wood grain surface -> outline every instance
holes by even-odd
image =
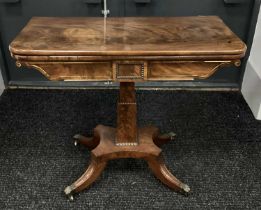
[[[61,56],[108,55],[115,55],[119,56],[130,55],[142,55],[167,56],[182,55],[180,56],[193,55],[236,55],[241,58],[245,53],[246,46],[223,22],[219,17],[213,16],[197,16],[195,17],[136,17],[108,18],[106,22],[103,18],[67,17],[34,17],[10,45],[10,50],[13,55]]]
[[[213,74],[220,68],[226,66],[233,65],[240,65],[240,62],[223,61],[217,62],[203,62],[205,61],[197,62],[192,62],[194,61],[189,62],[159,61],[149,62],[149,64],[147,80],[160,81],[186,80],[203,79],[205,79],[209,77]]]
[[[117,109],[117,128],[115,141],[116,145],[138,145],[137,130],[137,106],[136,102],[135,83],[133,82],[121,82],[120,85],[119,99]]]
[[[94,129],[94,134],[99,138],[99,142],[95,148],[89,146],[93,140],[84,140],[88,142],[81,141],[82,144],[91,150],[91,160],[89,166],[86,170],[81,177],[74,182],[70,186],[66,187],[64,191],[67,196],[71,199],[73,194],[81,191],[89,187],[94,181],[98,179],[107,164],[107,162],[114,159],[127,158],[141,158],[147,161],[149,167],[153,173],[159,180],[170,188],[178,192],[184,193],[188,193],[190,190],[189,186],[183,183],[178,179],[169,171],[164,162],[162,155],[162,150],[154,143],[153,138],[158,136],[159,130],[155,127],[146,127],[139,129],[139,145],[133,146],[117,146],[114,141],[116,133],[116,129],[111,127],[99,125]]]
[[[25,66],[35,69],[42,73],[47,79],[57,81],[61,80],[64,81],[111,81],[113,78],[112,66],[111,62],[24,62],[26,63],[22,63],[24,67]],[[17,63],[18,67],[20,64],[18,63]]]

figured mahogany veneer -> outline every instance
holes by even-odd
[[[44,75],[47,79],[51,80],[74,81],[109,81],[113,80],[113,73],[111,70],[112,66],[111,62],[26,62],[22,65],[32,68],[36,69]],[[20,61],[15,64],[19,67],[21,66],[21,65]]]
[[[245,44],[227,27],[219,17],[213,16],[198,16],[196,17],[138,17],[116,18],[112,17],[107,19],[91,17],[33,17],[17,38],[11,43],[10,48],[11,52],[15,55],[34,56],[61,56],[65,57],[74,56],[125,56],[145,56],[192,56],[196,57],[200,55],[220,55],[229,57],[236,54],[238,59],[244,55],[246,48]]]
[[[50,80],[77,81],[107,81],[124,82],[131,81],[139,82],[150,81],[164,81],[183,80],[204,79],[209,77],[222,67],[231,65],[240,66],[240,60],[233,61],[179,61],[154,61],[150,62],[142,61],[128,61],[122,62],[116,61],[112,63],[110,62],[23,62],[17,61],[17,66],[20,67],[23,65],[32,68],[36,69],[41,72],[44,76]]]
[[[135,82],[204,79],[209,77],[219,68],[230,65],[239,66],[241,58],[245,55],[246,45],[225,25],[221,19],[215,16],[198,16],[196,17],[154,17],[149,18],[145,17],[111,18],[106,19],[100,18],[34,17],[10,45],[10,51],[18,67],[24,66],[36,69],[51,80],[78,81],[111,81],[120,82],[120,91],[117,109],[117,127],[113,128],[99,125],[94,130],[94,136],[90,138],[79,135],[74,136],[77,144],[82,144],[92,151],[91,162],[85,173],[71,185],[65,188],[65,194],[69,196],[86,188],[97,179],[104,169],[109,160],[119,158],[142,158],[147,161],[150,168],[157,178],[171,188],[180,192],[186,193],[190,191],[189,187],[181,182],[167,169],[162,158],[160,146],[173,139],[174,133],[161,135],[156,127],[137,128],[137,108],[135,92]]]
[[[166,81],[179,80],[205,79],[209,77],[213,74],[220,68],[222,67],[231,65],[240,66],[240,61],[205,61],[179,61],[181,62],[175,61],[155,61],[149,63],[148,71],[147,80],[154,80],[158,81],[162,80]]]
[[[31,20],[14,41],[10,45],[11,54],[17,61],[17,66],[26,66],[34,68],[41,72],[50,80],[97,81],[138,81],[151,80],[155,81],[188,80],[196,78],[203,79],[209,77],[219,68],[225,65],[240,65],[240,59],[245,55],[246,45],[225,25],[221,19],[215,16],[196,16],[198,17],[148,18],[110,18],[106,20],[102,18],[66,18],[36,17]]]
[[[139,129],[139,137],[140,141],[138,145],[134,146],[126,145],[119,146],[115,145],[114,139],[116,138],[116,132],[115,128],[104,126],[99,124],[94,130],[94,138],[88,138],[81,136],[76,136],[76,139],[78,139],[78,143],[80,143],[89,149],[91,149],[91,158],[90,165],[82,176],[72,184],[65,189],[65,193],[70,196],[72,193],[79,192],[86,188],[90,185],[99,177],[106,166],[108,161],[110,160],[122,158],[142,158],[147,162],[149,167],[155,176],[165,184],[171,188],[179,192],[185,193],[190,191],[190,187],[180,181],[174,176],[170,172],[165,165],[162,155],[162,151],[158,146],[168,142],[170,139],[159,136],[159,132],[158,128],[154,127],[147,127]]]

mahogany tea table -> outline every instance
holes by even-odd
[[[197,16],[193,17],[142,17],[110,18],[106,19],[85,17],[34,17],[30,21],[10,45],[11,56],[16,60],[17,67],[25,66],[39,71],[50,80],[61,81],[93,81],[120,82],[119,99],[117,109],[117,128],[99,125],[95,128],[93,137],[86,137],[78,134],[74,136],[75,143],[85,145],[91,152],[91,159],[90,164],[86,171],[77,181],[65,188],[64,192],[71,200],[73,194],[81,191],[90,186],[101,174],[109,160],[121,158],[141,158],[147,161],[148,165],[156,177],[169,187],[183,193],[187,193],[191,190],[187,185],[178,180],[165,166],[160,147],[172,139],[175,134],[160,134],[159,129],[153,126],[141,128],[137,128],[137,107],[135,93],[135,82],[186,80],[204,79],[209,77],[220,68],[229,65],[240,66],[240,59],[245,55],[246,46],[223,22],[218,16]]]

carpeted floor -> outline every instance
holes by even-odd
[[[97,124],[116,125],[116,112],[117,90],[6,90],[0,99],[0,209],[130,209],[236,209],[261,209],[261,122],[255,120],[241,95],[235,92],[197,92],[175,91],[138,91],[139,111],[139,125],[153,124],[158,126],[164,131],[174,131],[177,135],[176,140],[162,147],[168,168],[179,178],[190,186],[192,190],[191,194],[187,197],[171,191],[154,178],[144,161],[128,159],[111,161],[101,177],[92,187],[75,197],[75,201],[71,202],[66,199],[62,192],[65,187],[70,184],[84,172],[89,160],[89,152],[81,147],[74,147],[72,137],[75,133],[91,134],[93,128]]]

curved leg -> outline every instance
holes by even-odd
[[[100,175],[106,166],[107,164],[107,162],[103,162],[99,161],[93,156],[92,156],[90,165],[83,175],[76,181],[71,185],[65,188],[64,193],[68,196],[70,200],[73,200],[73,198],[72,194],[83,190],[92,184]]]
[[[158,157],[151,157],[146,159],[150,168],[156,177],[160,180],[166,185],[171,188],[177,191],[183,192],[184,193],[188,193],[190,190],[189,186],[183,183],[176,178],[167,168],[161,155]]]
[[[159,135],[153,138],[154,143],[159,147],[160,147],[164,144],[168,143],[170,141],[175,139],[173,138],[177,135],[175,133],[171,132],[170,133],[164,134]]]
[[[100,139],[99,137],[95,132],[93,137],[86,137],[79,134],[74,135],[74,137],[73,137],[75,141],[74,142],[74,143],[76,147],[79,143],[80,144],[86,147],[91,150],[92,150],[97,147],[98,143],[99,145]]]

